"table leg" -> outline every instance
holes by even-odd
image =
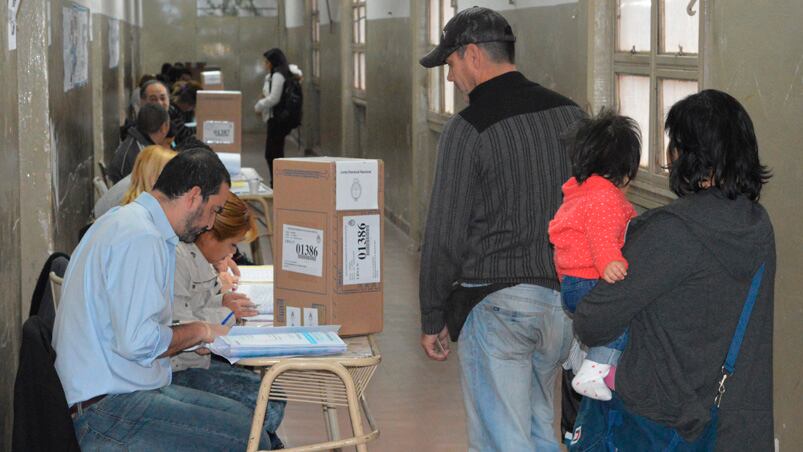
[[[338,423],[337,410],[335,406],[322,405],[328,439],[330,441],[335,441],[340,439],[339,425]],[[338,448],[332,450],[338,452],[342,450]]]

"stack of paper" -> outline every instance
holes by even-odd
[[[234,363],[240,359],[250,357],[301,356],[317,356],[338,354],[345,352],[347,347],[345,343],[338,335],[339,325],[327,325],[314,327],[276,327],[270,328],[248,327],[233,327],[227,336],[217,337],[213,343],[207,346],[212,352]]]
[[[240,266],[240,283],[236,291],[247,295],[252,302],[257,305],[258,315],[245,318],[246,322],[273,322],[273,266],[267,265],[260,266]]]
[[[250,321],[273,321],[273,283],[267,283],[260,284],[250,283],[242,283],[237,287],[237,292],[241,293],[246,295],[256,307],[259,313],[257,316],[247,317],[246,319]]]

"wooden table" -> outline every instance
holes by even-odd
[[[373,337],[369,335],[344,339],[349,349],[343,354],[325,357],[299,357],[283,358],[279,357],[242,359],[236,364],[259,368],[262,378],[247,448],[249,452],[257,451],[269,399],[293,402],[321,404],[329,441],[286,449],[290,452],[311,452],[355,446],[359,452],[367,452],[367,443],[379,437],[379,431],[369,411],[364,392],[382,357]],[[352,436],[341,440],[338,424],[337,407],[347,407],[352,427]],[[368,434],[364,431],[360,407],[370,427]]]

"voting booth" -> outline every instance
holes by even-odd
[[[207,91],[198,91],[195,112],[197,126],[196,137],[208,145],[216,152],[233,153],[240,154],[242,146],[242,95],[240,91]]]
[[[383,328],[383,228],[384,190],[383,161],[375,160],[319,157],[315,158],[287,158],[274,160],[274,324],[292,326],[341,325],[340,334],[346,336],[381,332]]]
[[[200,77],[203,90],[224,90],[223,75],[221,71],[217,70],[213,71],[205,71],[201,72]]]

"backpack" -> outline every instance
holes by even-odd
[[[303,94],[301,86],[297,78],[292,76],[285,81],[280,102],[274,109],[278,114],[276,115],[277,119],[284,129],[289,131],[296,128],[301,124],[303,103]]]

